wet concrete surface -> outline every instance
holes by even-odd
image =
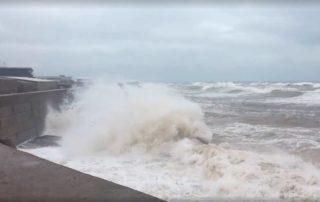
[[[55,147],[60,145],[59,142],[60,144],[61,137],[57,136],[49,135],[44,135],[42,136],[36,137],[30,140],[19,145],[19,148],[25,149],[29,149],[43,147]]]
[[[156,198],[134,190],[105,180],[76,171],[34,156],[30,154],[16,150],[0,143],[0,202],[11,201],[39,201],[43,202],[52,201],[74,201],[78,202],[85,201],[105,201],[109,202],[126,201],[132,201],[143,202],[156,201],[160,202],[161,200]]]

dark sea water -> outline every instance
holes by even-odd
[[[169,201],[305,201],[320,201],[320,83],[303,82],[297,83],[269,83],[265,82],[247,83],[224,82],[216,83],[121,83],[110,83],[103,81],[97,81],[85,88],[75,89],[73,102],[63,107],[61,111],[51,111],[47,117],[45,135],[49,135],[54,144],[44,138],[21,147],[25,151],[71,168],[124,185]],[[38,147],[37,142],[45,146]]]
[[[238,148],[256,150],[270,152],[270,150],[276,151],[277,148],[300,156],[320,166],[320,83],[305,82],[293,83],[270,83],[266,82],[244,83],[225,82],[223,83],[199,83],[181,84],[170,84],[172,86],[189,99],[200,104],[205,113],[206,121],[213,133],[213,142],[227,142]]]

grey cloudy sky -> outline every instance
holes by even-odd
[[[89,6],[71,5],[42,6],[0,5],[0,63],[6,62],[8,66],[33,66],[37,75],[53,75],[64,74],[76,77],[109,74],[121,75],[127,78],[155,81],[238,81],[269,80],[273,81],[286,80],[320,80],[320,5],[307,6],[245,5],[181,5],[161,6],[157,5],[119,6],[105,4]]]

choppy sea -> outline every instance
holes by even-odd
[[[110,83],[100,80],[84,88],[74,89],[72,101],[67,102],[59,111],[51,110],[47,118],[44,135],[53,135],[61,138],[58,142],[59,146],[35,145],[30,142],[19,146],[22,150],[71,168],[127,186],[169,201],[211,201],[216,199],[231,200],[236,199],[253,200],[306,200],[315,201],[320,199],[320,83],[308,82],[248,82],[244,83],[228,82],[162,83]]]

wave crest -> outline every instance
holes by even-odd
[[[53,133],[63,136],[62,145],[67,154],[74,155],[102,150],[106,150],[117,153],[127,151],[133,149],[141,149],[148,150],[165,143],[178,140],[186,137],[191,138],[199,138],[206,141],[210,141],[211,135],[203,120],[204,116],[201,109],[198,105],[178,96],[165,86],[154,84],[143,84],[139,86],[128,85],[108,84],[99,80],[85,90],[79,89],[76,93],[74,102],[61,113],[52,113],[53,118],[48,117],[48,126],[56,126],[50,130],[58,129],[57,125],[63,126],[63,130],[57,130]]]

